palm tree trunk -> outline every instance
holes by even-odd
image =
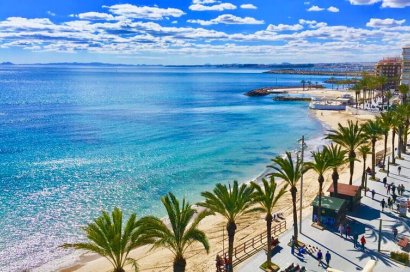
[[[294,232],[295,242],[297,241],[298,237],[297,214],[296,200],[297,196],[297,188],[294,186],[292,186],[291,189],[292,202],[293,208],[293,222]]]
[[[271,231],[272,221],[273,219],[271,213],[267,214],[266,219],[265,217],[267,228],[267,246],[268,250],[267,255],[267,262],[268,266],[271,262],[272,252],[272,235]]]
[[[366,157],[363,157],[363,171],[362,176],[361,187],[363,190],[365,181],[366,169]]]
[[[387,148],[388,136],[388,132],[384,134],[384,147],[383,162],[383,171],[385,168],[385,164],[387,153]]]
[[[375,172],[376,156],[376,152],[375,147],[376,143],[376,139],[372,139],[372,167],[372,176],[371,176],[374,181],[375,177]]]
[[[114,272],[125,272],[125,271],[122,267],[118,267],[114,269]]]
[[[395,155],[395,140],[396,132],[393,128],[392,139],[392,164],[396,164]]]
[[[318,214],[318,225],[321,225],[321,209],[322,193],[324,179],[323,175],[319,175],[318,181],[319,183],[319,197]]]
[[[337,167],[333,168],[332,178],[333,182],[333,186],[335,198],[336,197],[338,196],[338,184],[339,176],[337,168],[335,168]]]
[[[406,121],[406,122],[403,140],[403,152],[406,153],[407,151],[407,146],[408,136],[409,124],[409,120]]]
[[[401,125],[398,130],[398,158],[401,159],[402,159],[401,155],[402,151],[402,139],[403,129]]]
[[[352,185],[354,170],[354,164],[356,156],[355,152],[354,151],[350,151],[349,153],[350,175],[349,184]]]
[[[173,265],[173,271],[176,272],[185,272],[186,266],[186,261],[183,256],[178,256],[176,257],[175,257]]]
[[[227,226],[228,240],[228,259],[229,261],[228,272],[233,272],[233,256],[234,242],[234,238],[236,230],[237,227],[235,222],[228,222]]]

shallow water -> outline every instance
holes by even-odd
[[[323,129],[318,121],[309,116],[307,102],[274,102],[270,97],[254,98],[245,97],[243,93],[255,88],[276,85],[298,85],[301,79],[321,82],[325,77],[263,74],[257,70],[143,67],[137,68],[34,66],[0,66],[0,218],[0,271],[19,271],[39,266],[53,259],[63,257],[71,252],[56,248],[64,242],[79,240],[79,227],[98,215],[100,210],[119,206],[128,214],[135,211],[140,216],[148,214],[164,215],[158,198],[171,191],[180,197],[185,196],[192,202],[200,200],[200,191],[211,189],[217,182],[244,181],[253,178],[263,171],[271,158],[297,146],[297,141],[303,133],[309,139],[319,136]]]

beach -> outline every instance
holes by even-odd
[[[208,256],[203,249],[197,246],[192,246],[192,249],[187,252],[187,271],[213,271],[215,266],[215,256],[223,247],[223,230],[225,227],[225,223],[224,219],[218,216],[210,216],[201,222],[200,227],[207,234],[211,247]],[[133,251],[131,256],[137,260],[141,271],[171,271],[173,256],[168,250],[164,249],[151,250],[150,246],[146,246]],[[236,245],[264,231],[266,226],[263,214],[249,214],[240,218],[237,223],[238,227],[235,239]],[[328,111],[310,111],[310,113],[320,120],[325,128],[329,129],[333,129],[337,128],[338,123],[346,124],[348,120],[363,122],[375,117],[371,115],[352,115],[346,112]],[[310,204],[317,194],[318,188],[317,175],[311,171],[304,175],[303,206],[303,213],[305,217],[311,213],[311,209]],[[77,262],[75,266],[60,270],[64,272],[79,271],[77,272],[109,271],[110,267],[109,262],[102,258],[90,260],[90,255],[86,255],[83,259]],[[277,206],[276,212],[283,212],[286,218],[288,228],[292,226],[291,212],[291,197],[288,192],[280,201]],[[340,96],[341,92],[329,90],[310,90],[303,93],[319,96],[334,97]],[[349,170],[347,165],[339,169],[340,178],[339,183],[347,183],[349,178]],[[362,169],[361,162],[356,162],[355,169],[354,178],[360,177],[362,173]],[[324,190],[325,192],[331,183],[331,171],[329,171],[325,179]],[[383,147],[382,141],[378,141],[377,151],[381,151]],[[292,89],[288,93],[301,93],[301,89]],[[132,271],[129,266],[127,271]],[[299,203],[299,191],[298,198],[297,203]],[[225,240],[225,249],[227,244]]]

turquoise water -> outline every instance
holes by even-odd
[[[254,98],[245,97],[243,93],[255,88],[276,85],[297,85],[303,77],[291,75],[269,75],[257,70],[143,67],[138,68],[36,66],[0,66],[0,218],[0,271],[20,271],[38,266],[71,253],[57,248],[62,243],[79,239],[79,228],[98,214],[101,209],[112,209],[115,205],[123,208],[127,214],[134,211],[140,216],[148,214],[164,215],[158,199],[171,190],[179,196],[185,196],[193,202],[200,200],[200,191],[211,189],[216,182],[243,181],[253,178],[263,171],[271,158],[297,146],[297,140],[303,134],[310,138],[318,137],[322,130],[321,124],[309,116],[307,102],[274,102],[270,97]],[[306,77],[303,79],[321,82],[326,77]]]

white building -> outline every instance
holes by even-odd
[[[401,79],[401,84],[409,85],[410,87],[410,46],[407,46],[403,48],[402,55],[403,61]]]

